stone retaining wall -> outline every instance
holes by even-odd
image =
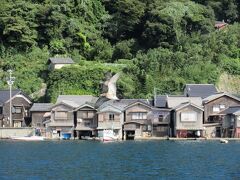
[[[35,129],[33,128],[0,128],[0,139],[3,138],[9,138],[13,136],[17,136],[21,137],[25,136],[34,135],[35,131]]]

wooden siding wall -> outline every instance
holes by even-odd
[[[47,112],[33,112],[31,113],[32,117],[31,115],[32,119],[32,127],[43,127],[43,124],[42,123],[44,118],[43,115]],[[41,126],[38,125],[39,123],[40,125]]]
[[[192,106],[188,106],[188,107],[182,109],[176,112],[176,118],[175,122],[176,120],[175,128],[178,129],[202,129],[203,127],[203,120],[202,122],[203,116],[203,112],[199,109],[196,108]],[[188,122],[182,122],[181,119],[181,113],[183,113],[184,112],[196,112],[197,114],[197,119],[196,121]]]
[[[160,110],[156,111],[156,110],[153,112],[154,114],[152,121],[154,124],[163,123],[168,123],[169,125],[170,121],[170,111],[166,111]],[[159,122],[159,115],[163,115],[163,121],[161,122]]]
[[[213,107],[214,105],[218,105],[222,104],[225,105],[225,109],[226,109],[231,106],[235,106],[240,105],[240,102],[227,96],[222,96],[224,97],[221,97],[215,100],[211,101],[208,103],[204,105],[204,123],[208,123],[209,121],[208,119],[210,115],[217,114],[213,112]]]
[[[98,116],[98,121],[100,122],[109,121],[109,114],[114,114],[114,121],[120,121],[120,115],[122,114],[111,112],[105,112],[103,113],[99,113]]]
[[[143,112],[147,113],[151,111],[151,110],[150,108],[140,104],[136,104],[136,105],[131,107],[127,109],[126,108],[125,115],[126,113],[125,121],[127,122],[132,121],[132,113],[137,112]]]
[[[28,103],[30,102],[27,102],[24,98],[20,97],[16,97],[12,99],[12,106],[16,105],[23,106],[24,106],[24,109],[23,110],[22,108],[22,112],[18,114],[12,113],[12,119],[15,120],[13,119],[17,119],[20,120],[18,119],[24,120],[24,117],[28,117],[30,116],[29,114],[29,110],[31,106],[32,105]],[[3,114],[5,119],[7,119],[10,115],[10,102],[6,102],[8,103],[4,104],[3,109]],[[27,112],[27,114],[25,114],[24,110],[25,109]]]
[[[96,128],[98,123],[97,120],[98,119],[97,114],[95,109],[89,108],[83,108],[85,109],[78,110],[76,114],[77,114],[77,126],[81,127],[85,127]],[[92,116],[88,117],[84,117],[84,115],[83,114],[87,112],[92,113]],[[89,123],[89,125],[85,125],[85,123]],[[82,120],[82,122],[79,121]]]

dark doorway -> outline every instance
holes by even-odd
[[[92,131],[79,131],[79,139],[86,139],[88,137],[92,137],[93,135],[92,136]]]
[[[136,131],[126,131],[126,140],[134,140],[135,132]]]
[[[216,127],[216,137],[221,137],[221,128],[220,127]]]
[[[61,134],[61,131],[57,131],[57,132],[60,138]]]

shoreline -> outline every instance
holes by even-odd
[[[149,141],[153,140],[166,141],[218,141],[222,140],[235,141],[240,141],[240,138],[185,138],[163,137],[153,137],[149,138],[149,137],[147,138],[137,138],[133,140],[124,140],[112,141],[114,142],[131,141]],[[84,140],[82,139],[68,139],[70,140],[55,139],[47,138],[43,141],[99,141],[95,139]],[[9,138],[0,138],[0,141],[3,140],[21,141],[25,141],[23,140],[16,140]],[[32,142],[34,142],[33,140]]]

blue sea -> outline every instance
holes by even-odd
[[[240,179],[240,141],[231,141],[227,144],[222,144],[218,141],[126,141],[122,142],[106,143],[91,141],[56,141],[28,142],[8,141],[2,140],[0,143],[0,179],[65,179],[94,179],[98,180],[119,179],[212,179]]]

